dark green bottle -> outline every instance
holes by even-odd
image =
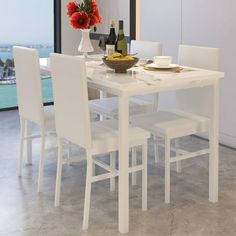
[[[111,22],[110,29],[110,33],[107,39],[107,43],[105,44],[110,45],[115,45],[117,37],[115,31],[115,22],[113,19]]]
[[[123,20],[120,20],[119,23],[119,30],[117,39],[115,47],[116,52],[118,52],[122,54],[123,55],[127,55],[127,44],[124,33],[123,26],[124,28],[124,24]]]

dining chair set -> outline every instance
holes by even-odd
[[[83,58],[52,53],[50,57],[50,68],[52,76],[52,82],[54,102],[54,106],[43,107],[40,77],[40,64],[37,50],[14,46],[14,55],[20,123],[20,150],[18,170],[18,175],[22,176],[22,168],[24,145],[24,140],[41,139],[38,181],[38,192],[42,192],[45,152],[45,138],[53,133],[57,138],[58,149],[55,200],[55,206],[60,206],[60,197],[62,170],[63,165],[73,158],[68,150],[71,143],[84,149],[87,166],[84,207],[83,230],[88,229],[91,194],[91,184],[100,181],[110,179],[110,191],[115,191],[115,178],[120,176],[117,154],[119,147],[118,117],[119,111],[117,97],[108,96],[100,99],[88,100],[88,89],[85,58]],[[131,164],[128,171],[132,176],[132,184],[137,184],[137,171],[142,172],[142,211],[147,210],[147,198],[148,174],[147,165],[148,150],[147,141],[151,138],[154,144],[155,163],[159,164],[159,146],[164,146],[165,172],[165,203],[170,203],[170,169],[171,163],[176,163],[176,171],[181,173],[181,161],[210,153],[212,147],[190,152],[180,147],[179,138],[202,133],[208,134],[210,127],[211,104],[202,107],[198,96],[209,96],[208,90],[196,88],[186,90],[177,90],[176,95],[176,110],[158,110],[158,94],[132,97],[129,102],[130,118],[130,125],[128,135],[129,146],[131,153]],[[178,64],[184,66],[219,71],[219,49],[185,45],[180,45],[178,53]],[[136,53],[139,58],[149,60],[158,55],[162,55],[162,45],[158,42],[149,42],[132,40],[130,48],[130,54]],[[26,135],[25,129],[27,121],[37,124],[40,129],[40,135]],[[99,174],[94,170],[96,166],[101,167],[106,173]],[[94,113],[99,115],[103,119],[90,119]],[[141,160],[138,160],[137,149],[141,146]],[[101,160],[101,155],[109,157],[108,161]],[[209,141],[215,137],[208,135]],[[175,141],[172,147],[171,140]],[[174,152],[176,156],[170,156]]]

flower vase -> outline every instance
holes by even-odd
[[[82,31],[81,29],[82,35],[82,36],[78,49],[79,52],[83,53],[86,58],[88,54],[88,52],[92,52],[94,51],[90,38],[90,33],[91,29],[83,29]]]

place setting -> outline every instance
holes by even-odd
[[[184,69],[177,64],[172,64],[172,57],[170,56],[155,56],[154,59],[153,63],[149,63],[143,66],[145,70],[154,71],[167,71],[176,72],[178,73],[182,71]]]

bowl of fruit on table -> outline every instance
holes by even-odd
[[[103,59],[104,64],[105,64],[110,68],[115,70],[115,73],[126,73],[127,69],[129,69],[132,67],[137,63],[139,59],[136,57],[134,57],[129,55],[123,56],[122,54],[118,53],[113,53],[112,55],[106,56]]]

